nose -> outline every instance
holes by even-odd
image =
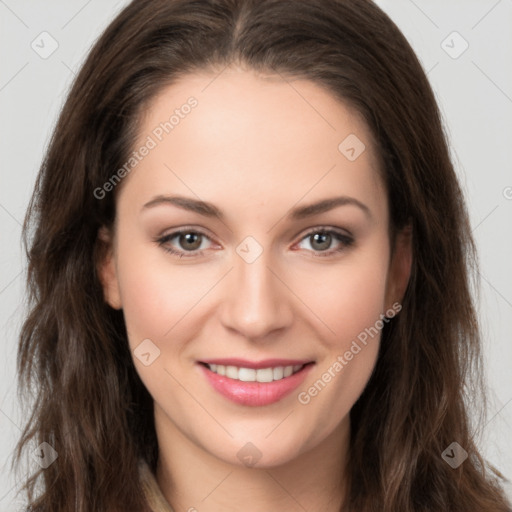
[[[271,266],[264,253],[254,262],[248,263],[236,255],[234,267],[225,284],[225,296],[220,307],[220,315],[221,321],[225,328],[238,333],[249,340],[262,340],[279,330],[283,331],[292,324],[293,314],[290,292]]]

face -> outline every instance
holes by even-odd
[[[306,80],[287,81],[230,68],[218,76],[199,73],[182,78],[156,96],[141,123],[137,162],[120,184],[114,232],[101,234],[112,246],[100,270],[109,305],[123,310],[135,367],[154,400],[156,426],[160,444],[179,438],[197,452],[234,464],[245,464],[249,455],[260,467],[282,465],[335,439],[337,434],[347,428],[350,409],[361,394],[375,365],[382,326],[398,311],[410,269],[410,245],[404,235],[397,236],[397,248],[391,260],[387,198],[369,130],[357,114],[318,85]]]

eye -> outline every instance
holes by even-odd
[[[209,236],[199,231],[193,229],[185,228],[170,233],[156,239],[156,242],[167,252],[181,258],[202,256],[204,251],[211,248],[212,242]],[[337,231],[331,228],[316,228],[305,235],[298,244],[299,249],[305,249],[313,252],[313,255],[321,257],[331,256],[344,250],[353,244],[354,240],[351,236]]]
[[[354,239],[348,235],[329,228],[316,228],[304,236],[299,243],[299,248],[313,251],[315,257],[318,256],[322,257],[334,255],[346,249],[354,243]]]
[[[160,237],[156,241],[165,251],[180,257],[192,257],[202,255],[204,249],[208,249],[211,242],[210,238],[205,234],[195,230],[189,229],[182,229]]]

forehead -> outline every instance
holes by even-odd
[[[136,164],[123,187],[136,203],[148,199],[150,195],[176,191],[208,200],[224,200],[237,207],[278,204],[289,207],[306,197],[311,201],[326,194],[348,194],[364,196],[367,201],[382,202],[383,188],[379,177],[378,162],[370,132],[359,114],[318,84],[305,79],[293,80],[278,76],[263,76],[250,71],[229,68],[219,72],[189,74],[163,89],[152,101],[142,117],[135,151],[145,145],[152,148]]]

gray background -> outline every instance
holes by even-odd
[[[412,44],[428,74],[442,111],[454,161],[467,198],[475,238],[479,249],[481,286],[479,312],[484,336],[491,409],[481,436],[484,453],[510,480],[512,473],[512,346],[510,333],[512,329],[512,222],[512,0],[379,0],[378,4],[391,16]],[[24,0],[0,0],[0,234],[0,325],[2,332],[0,365],[0,511],[20,509],[20,502],[15,498],[16,479],[10,468],[12,451],[25,418],[17,401],[15,367],[17,338],[24,311],[24,272],[26,266],[20,244],[21,225],[41,159],[69,86],[88,49],[113,17],[128,2],[68,0]],[[53,45],[59,45],[51,55],[40,55]]]

